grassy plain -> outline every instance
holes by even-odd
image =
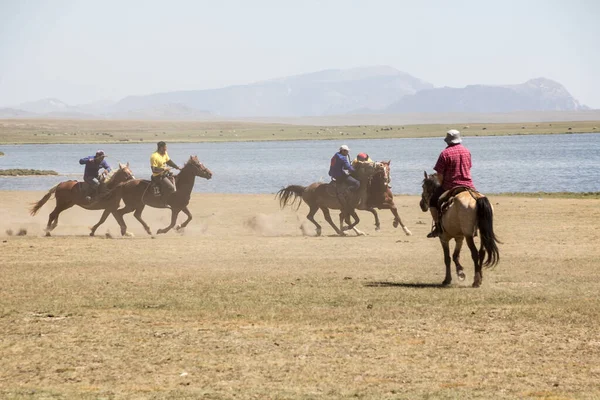
[[[44,238],[42,230],[54,201],[30,218],[25,205],[42,197],[42,192],[0,192],[0,236],[7,230],[27,232],[26,236],[1,237],[0,282],[0,397],[8,399],[235,399],[349,399],[600,399],[600,308],[598,273],[600,254],[600,199],[490,196],[495,209],[495,229],[501,240],[501,263],[485,273],[481,289],[469,288],[474,274],[468,253],[462,253],[468,279],[445,288],[438,286],[444,276],[442,252],[437,240],[424,238],[430,225],[415,196],[397,196],[398,211],[414,236],[393,228],[391,213],[382,210],[382,231],[374,232],[371,214],[360,213],[366,237],[331,237],[332,229],[324,226],[324,237],[303,236],[300,226],[313,231],[304,218],[307,208],[280,211],[272,195],[194,194],[190,208],[195,218],[183,235],[172,232],[154,239],[147,236],[131,214],[125,217],[135,238],[108,238],[104,232],[119,232],[111,216],[96,238],[87,237],[88,228],[100,215],[77,208],[64,212],[52,238]],[[154,230],[167,224],[169,215],[165,210],[146,209],[144,216]]]
[[[410,138],[443,136],[444,132],[451,128],[458,128],[464,136],[478,136],[600,132],[600,121],[508,123],[397,125],[318,126],[274,124],[243,122],[184,121],[75,120],[3,119],[0,123],[0,144],[12,144],[35,143],[45,144],[56,143],[116,143],[155,142],[161,140],[169,142],[206,142],[239,141],[341,139]]]

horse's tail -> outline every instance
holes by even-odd
[[[30,215],[32,216],[36,215],[36,214],[39,210],[55,193],[60,183],[52,187],[37,203],[33,203],[33,207],[30,210]]]
[[[476,200],[476,212],[477,222],[479,229],[481,238],[480,259],[481,263],[487,253],[487,258],[483,264],[483,266],[492,267],[498,263],[500,258],[499,251],[496,243],[501,243],[496,236],[493,229],[493,212],[492,207],[487,197],[481,197]]]
[[[277,192],[276,197],[280,202],[280,207],[283,208],[288,204],[293,207],[294,203],[296,202],[298,203],[297,207],[299,207],[302,200],[302,196],[306,189],[306,187],[298,185],[291,185],[285,188],[284,188]]]

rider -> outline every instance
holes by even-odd
[[[373,163],[373,160],[371,160],[368,154],[363,152],[361,153],[359,153],[356,158],[352,161],[352,165],[354,166],[359,162],[366,162]]]
[[[86,201],[91,203],[92,196],[96,195],[100,184],[100,180],[99,169],[102,168],[109,173],[111,172],[111,168],[105,160],[106,155],[103,150],[98,150],[95,155],[82,158],[78,161],[81,165],[85,165],[84,176],[83,180],[90,186],[86,194]]]
[[[351,193],[355,193],[360,188],[360,182],[350,175],[356,169],[350,164],[349,149],[347,145],[342,145],[337,153],[331,158],[329,174],[337,183],[348,183],[348,189]]]
[[[180,169],[170,158],[167,153],[167,144],[163,141],[157,142],[157,150],[150,156],[150,161],[152,172],[152,178],[154,182],[159,184],[161,191],[161,198],[165,205],[166,205],[171,194],[173,194],[176,190],[174,183],[170,178],[169,173],[170,169],[167,166],[180,170]]]
[[[438,180],[441,184],[435,191],[430,200],[430,210],[434,223],[434,229],[426,236],[429,238],[439,236],[440,232],[440,228],[438,220],[439,215],[438,208],[438,201],[440,197],[445,191],[458,187],[467,187],[475,190],[470,171],[472,165],[471,158],[471,154],[467,148],[462,145],[462,139],[458,130],[452,129],[447,132],[445,139],[447,146],[440,154],[434,168]]]

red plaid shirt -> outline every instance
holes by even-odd
[[[434,168],[435,171],[443,177],[442,187],[444,190],[448,190],[458,186],[466,186],[475,189],[472,180],[470,170],[472,165],[471,162],[471,155],[468,149],[461,144],[457,144],[446,147],[441,153]]]

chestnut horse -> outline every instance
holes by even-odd
[[[452,257],[455,264],[458,277],[461,281],[465,279],[463,268],[459,260],[463,239],[465,239],[470,250],[475,269],[473,287],[479,287],[482,282],[482,266],[491,267],[499,263],[499,251],[497,245],[500,241],[496,238],[493,227],[493,208],[487,197],[471,189],[456,194],[441,217],[442,232],[439,237],[443,248],[446,273],[443,285],[449,285],[452,279],[451,274],[451,262],[449,246],[449,241],[454,238],[456,245]],[[423,212],[427,212],[429,208],[429,201],[436,188],[440,185],[435,174],[429,175],[425,172],[422,187],[423,191],[420,206]],[[474,240],[478,230],[481,240],[480,250],[477,249]]]
[[[111,194],[111,198],[123,199],[125,206],[115,212],[115,216],[121,228],[121,234],[125,236],[127,227],[124,221],[123,215],[135,211],[134,216],[142,225],[148,234],[152,234],[150,228],[141,217],[143,211],[146,205],[156,208],[171,208],[171,222],[169,226],[158,230],[157,234],[165,233],[175,226],[178,214],[182,211],[189,217],[181,225],[176,227],[176,231],[186,227],[193,218],[187,207],[189,203],[196,176],[207,179],[211,179],[213,173],[201,163],[196,156],[191,156],[175,179],[177,191],[169,196],[167,207],[163,202],[160,196],[155,196],[150,189],[152,183],[148,180],[133,180],[118,186]],[[92,228],[92,234],[98,228],[103,221],[102,220]]]
[[[388,185],[391,180],[390,175],[390,165],[391,161],[384,162],[380,162],[384,169],[379,170],[373,175],[369,181],[367,190],[368,194],[366,203],[360,203],[357,209],[371,212],[375,219],[376,230],[380,230],[380,223],[378,214],[375,208],[382,209],[390,209],[394,217],[393,226],[396,228],[399,224],[407,236],[410,236],[412,233],[402,222],[393,199],[393,195],[391,190]]]
[[[68,180],[60,183],[51,188],[38,202],[34,204],[30,211],[30,215],[35,215],[44,204],[54,195],[56,200],[56,206],[49,216],[47,227],[45,228],[46,236],[51,236],[50,232],[57,227],[59,214],[63,211],[75,205],[77,205],[88,210],[105,210],[102,218],[105,220],[110,213],[114,213],[119,208],[119,200],[112,199],[108,199],[108,194],[99,194],[97,200],[90,202],[86,200],[86,192],[83,188],[84,183],[73,180]],[[134,178],[128,163],[124,165],[119,162],[119,168],[110,174],[102,184],[108,192],[119,184]]]
[[[301,203],[301,198],[309,207],[309,212],[306,218],[316,226],[316,232],[317,236],[321,235],[322,227],[315,221],[314,216],[320,208],[326,220],[336,232],[339,236],[345,236],[344,230],[353,229],[357,235],[365,235],[355,227],[360,221],[354,209],[350,210],[344,210],[336,192],[335,183],[316,182],[308,186],[292,185],[286,187],[280,190],[276,195],[280,202],[280,207],[283,208],[288,204],[292,205],[298,200],[298,208]],[[355,200],[358,200],[359,208],[361,203],[366,203],[368,180],[378,171],[384,169],[380,163],[359,162],[356,168],[355,176],[361,183],[360,187],[355,195]],[[332,221],[329,209],[334,209],[341,210],[340,217],[340,229]],[[354,219],[355,223],[349,224],[349,218],[351,215]],[[350,225],[343,227],[343,219]]]

